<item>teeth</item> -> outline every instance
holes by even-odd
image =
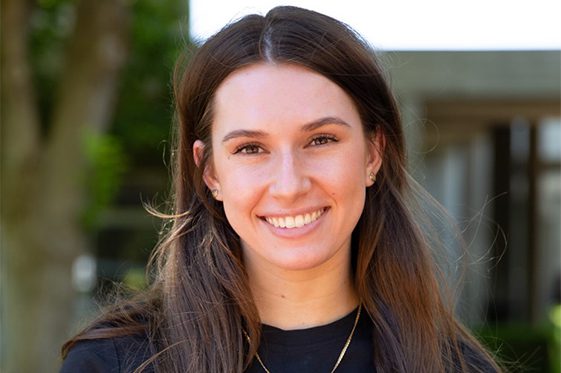
[[[311,223],[317,220],[323,213],[325,209],[321,209],[304,215],[289,216],[283,217],[266,217],[265,220],[269,223],[276,227],[285,228],[299,228],[303,226]]]

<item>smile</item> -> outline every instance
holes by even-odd
[[[289,228],[287,229],[295,228],[299,228],[312,223],[317,220],[326,210],[326,208],[322,208],[314,212],[300,215],[279,217],[263,217],[267,222],[275,227],[280,228]]]

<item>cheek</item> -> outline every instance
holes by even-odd
[[[367,159],[353,149],[345,149],[337,153],[336,157],[332,157],[321,164],[321,166],[317,168],[320,175],[321,175],[339,190],[356,190],[366,188],[365,180]]]
[[[366,193],[366,162],[364,157],[357,156],[357,151],[341,152],[342,156],[338,158],[338,162],[332,162],[326,165],[323,176],[332,198],[340,203],[344,209],[353,214],[360,213],[363,209]]]
[[[220,174],[223,204],[228,219],[241,216],[246,215],[252,211],[258,200],[264,184],[264,179],[261,172],[243,167],[225,167]]]

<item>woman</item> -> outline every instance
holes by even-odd
[[[112,308],[63,347],[64,371],[258,372],[404,372],[499,371],[491,357],[457,322],[439,290],[429,247],[409,208],[410,182],[406,173],[403,135],[397,108],[372,51],[352,29],[330,17],[295,7],[276,7],[265,16],[251,15],[223,28],[192,56],[186,69],[176,76],[175,96],[177,105],[178,133],[175,155],[175,211],[172,228],[154,253],[154,279],[146,294]]]

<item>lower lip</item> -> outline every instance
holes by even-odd
[[[326,208],[326,209],[318,219],[310,223],[297,228],[286,228],[276,227],[265,220],[264,219],[260,219],[268,228],[274,235],[284,238],[298,238],[304,236],[308,234],[317,228],[325,216],[330,210]]]

